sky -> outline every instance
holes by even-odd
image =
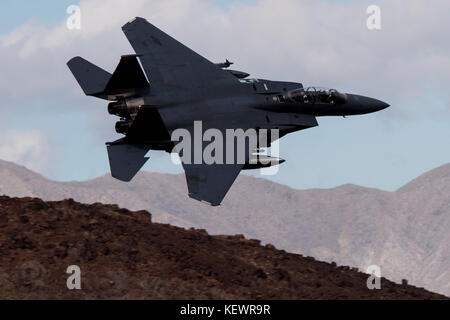
[[[391,107],[378,113],[363,116],[319,118],[319,127],[291,134],[280,141],[280,156],[287,160],[276,175],[265,178],[300,189],[315,188],[330,188],[349,183],[387,190],[395,190],[424,172],[450,162],[450,92],[448,88],[450,77],[450,44],[447,40],[450,30],[448,15],[450,4],[447,0],[358,0],[243,0],[239,1],[205,0],[69,0],[44,0],[37,2],[18,0],[1,0],[0,5],[0,122],[2,126],[0,145],[0,159],[16,162],[42,174],[48,178],[61,181],[86,180],[109,173],[105,142],[121,138],[114,131],[115,118],[107,114],[105,101],[85,96],[66,66],[66,61],[75,56],[82,56],[108,71],[113,71],[121,55],[134,52],[119,28],[135,16],[141,16],[215,63],[228,59],[235,62],[233,68],[251,73],[251,77],[300,82],[307,86],[312,85],[332,87],[341,91],[366,95],[388,102]],[[181,173],[182,168],[171,163],[169,154],[152,152],[144,170],[173,173]],[[381,10],[381,30],[369,30],[366,25],[368,5],[377,4]],[[69,30],[66,26],[68,5],[79,5],[81,9],[81,30]]]

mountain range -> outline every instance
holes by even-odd
[[[130,183],[119,182],[108,176],[82,182],[59,182],[51,181],[36,173],[10,162],[0,161],[0,194],[17,197],[34,197],[55,201],[69,198],[85,203],[96,203],[115,204],[131,210],[146,210],[152,213],[153,221],[188,228],[206,229],[210,234],[241,234],[248,238],[260,239],[264,244],[268,243],[287,251],[313,257],[319,260],[358,267],[362,271],[366,271],[368,266],[375,265],[380,266],[382,276],[398,282],[406,278],[411,284],[450,296],[450,200],[450,163],[424,174],[394,192],[380,190],[351,185],[345,185],[330,189],[297,190],[264,179],[241,175],[220,207],[210,207],[188,198],[184,175],[177,175],[142,172]]]
[[[397,284],[383,277],[379,280],[380,286],[377,290],[368,288],[375,282],[368,275],[349,267],[339,266],[277,249],[270,245],[262,246],[258,240],[248,240],[241,236],[211,236],[203,230],[187,229],[151,222],[151,215],[146,211],[133,212],[114,205],[94,204],[88,205],[79,203],[70,199],[56,202],[46,202],[36,198],[11,198],[0,195],[0,299],[50,300],[71,299],[102,299],[227,300],[245,300],[352,299],[403,299],[449,299],[444,296],[405,283]],[[176,309],[170,307],[166,316],[172,319],[179,318]]]

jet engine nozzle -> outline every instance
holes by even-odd
[[[108,112],[109,114],[118,116],[126,118],[130,115],[137,112],[140,106],[144,104],[144,100],[141,98],[134,98],[132,99],[123,99],[116,102],[112,102],[108,104]]]
[[[131,127],[132,123],[131,121],[120,121],[116,123],[115,128],[116,132],[120,134],[127,134],[127,133]]]
[[[108,106],[108,113],[112,115],[115,115],[123,117],[127,115],[128,111],[128,109],[125,101],[123,100],[121,100],[121,101],[109,103]]]

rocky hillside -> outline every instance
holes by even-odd
[[[450,296],[450,204],[450,163],[425,174],[395,192],[389,192],[350,185],[324,190],[297,190],[265,180],[241,175],[220,208],[212,208],[189,199],[186,195],[186,184],[183,176],[142,172],[132,183],[121,183],[107,176],[84,182],[59,183],[47,180],[41,176],[14,164],[0,161],[0,194],[15,196],[32,196],[50,200],[59,200],[70,198],[86,203],[116,203],[122,207],[134,210],[144,209],[152,212],[154,221],[185,227],[205,229],[212,234],[243,234],[247,237],[261,239],[263,243],[273,243],[276,247],[330,262],[335,261],[341,265],[351,265],[364,270],[370,265],[381,266],[382,275],[400,283],[404,277],[411,283]]]
[[[211,236],[201,230],[187,230],[167,225],[152,223],[150,214],[144,211],[132,212],[113,205],[92,204],[85,205],[69,200],[58,202],[47,202],[37,199],[0,197],[0,299],[227,299],[444,299],[445,297],[408,285],[398,285],[383,278],[381,282],[382,290],[368,290],[366,286],[367,275],[347,267],[342,267],[278,250],[270,245],[261,246],[258,240],[247,240],[242,236]],[[81,271],[81,290],[68,290],[66,282],[69,275],[65,273],[69,265],[77,265]]]

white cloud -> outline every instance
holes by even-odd
[[[55,159],[49,140],[45,133],[37,130],[10,130],[2,133],[2,141],[0,144],[0,159],[17,163],[25,166],[28,168],[38,172],[48,172],[54,169]]]
[[[450,43],[445,40],[450,31],[450,23],[447,18],[450,4],[447,0],[434,0],[432,5],[422,0],[381,0],[377,2],[382,11],[382,31],[370,31],[366,28],[367,4],[357,2],[334,4],[328,1],[266,0],[233,3],[226,8],[220,8],[205,0],[131,0],[126,2],[119,0],[82,0],[80,4],[82,21],[81,30],[67,30],[65,20],[55,27],[49,28],[35,20],[27,23],[6,35],[0,37],[0,49],[2,53],[0,68],[7,77],[0,77],[0,93],[4,96],[22,102],[36,95],[51,94],[61,97],[61,91],[82,94],[65,64],[72,56],[81,55],[109,70],[113,70],[121,54],[131,53],[132,49],[119,28],[134,16],[142,16],[184,43],[213,61],[229,58],[236,62],[236,67],[250,72],[253,76],[302,82],[306,85],[324,85],[347,91],[370,95],[387,101],[396,107],[390,110],[390,116],[411,112],[407,108],[410,101],[422,95],[427,88],[433,88],[441,95],[440,99],[449,102],[450,98],[447,88],[450,78]],[[62,19],[69,16],[62,12]]]
[[[236,3],[225,9],[215,7],[209,0],[158,0],[152,1],[82,0],[80,4],[82,17],[82,31],[67,30],[64,20],[55,28],[47,28],[33,21],[0,38],[2,50],[7,52],[0,65],[13,77],[0,81],[2,91],[15,96],[33,94],[37,91],[74,88],[74,81],[69,77],[65,63],[72,55],[84,54],[112,70],[120,54],[131,51],[119,27],[136,15],[143,16],[212,60],[231,58],[236,61],[238,66],[248,69],[257,75],[301,81],[313,84],[329,84],[343,89],[352,88],[377,96],[386,96],[395,100],[419,91],[425,81],[444,89],[450,79],[450,45],[444,36],[450,34],[450,22],[446,22],[450,4],[447,0],[435,0],[432,5],[422,0],[383,0],[377,2],[382,10],[382,31],[369,31],[366,27],[366,3],[331,4],[327,1],[265,0],[248,3]]]
[[[448,15],[450,4],[449,0],[435,0],[431,3],[421,0],[376,0],[382,11],[382,31],[370,31],[366,28],[367,6],[373,2],[357,1],[337,3],[326,0],[275,0],[236,1],[223,8],[218,7],[208,0],[81,0],[81,30],[68,30],[64,19],[68,17],[65,11],[61,11],[61,21],[58,26],[49,27],[37,20],[30,21],[7,34],[0,36],[0,94],[3,100],[0,106],[1,115],[27,115],[32,107],[32,114],[39,114],[44,123],[36,123],[35,127],[58,131],[55,126],[47,125],[69,109],[71,113],[84,116],[62,117],[65,121],[79,121],[88,122],[85,139],[104,141],[108,132],[113,136],[113,119],[105,113],[106,103],[85,97],[65,64],[70,58],[80,55],[107,70],[113,71],[121,55],[134,52],[119,28],[135,16],[142,16],[172,36],[214,62],[228,58],[236,63],[233,67],[250,73],[255,77],[302,82],[306,85],[322,85],[375,97],[389,102],[393,107],[375,116],[383,119],[385,127],[392,131],[402,124],[419,123],[423,117],[442,123],[450,117],[450,92],[447,87],[450,79],[450,43],[446,41],[450,30]],[[8,142],[8,154],[17,157]],[[408,132],[414,140],[414,130]],[[48,153],[42,152],[43,156],[48,158]],[[45,167],[46,159],[40,165]]]

